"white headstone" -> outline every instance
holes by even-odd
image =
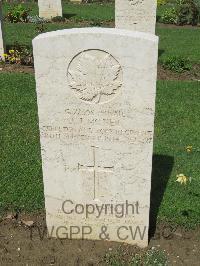
[[[129,243],[144,247],[148,245],[148,233],[153,143],[154,119],[154,112],[156,85],[158,39],[155,35],[115,29],[84,28],[52,32],[40,35],[33,40],[40,131],[47,224],[49,233],[55,237],[98,239],[104,239]],[[107,228],[106,237],[104,233],[104,224]]]
[[[116,28],[132,30],[151,33],[154,34],[155,32],[156,17],[156,13],[157,1],[155,0],[115,0],[115,18]]]
[[[2,23],[2,19],[3,21],[2,16],[2,4],[0,0],[0,57],[3,58],[4,58],[4,45],[3,38]]]
[[[57,16],[62,16],[62,4],[61,0],[38,0],[39,10],[39,16],[48,19],[50,19]]]

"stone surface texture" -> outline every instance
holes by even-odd
[[[116,28],[145,32],[155,34],[156,14],[157,1],[155,0],[115,0],[115,18]]]
[[[60,0],[38,0],[39,12],[39,16],[48,19],[50,19],[57,16],[62,16],[62,1]]]
[[[69,237],[70,226],[79,226],[80,233],[73,234],[72,238],[82,238],[81,231],[84,226],[92,227],[92,232],[87,234],[88,239],[101,239],[101,230],[104,225],[108,226],[109,240],[136,244],[141,247],[146,247],[148,243],[148,234],[150,199],[152,160],[155,104],[157,64],[158,38],[154,35],[117,29],[84,28],[52,32],[40,35],[33,40],[39,119],[43,172],[47,224],[49,232],[56,237]],[[75,204],[91,204],[90,211],[96,206],[104,206],[108,204],[115,206],[113,210],[111,206],[97,218],[97,210],[88,216],[84,213],[80,214],[75,213]],[[130,211],[130,206],[128,214],[120,218],[120,207],[116,204],[123,204],[127,202],[139,205],[139,211]],[[135,239],[131,236],[131,228],[134,232],[138,226],[143,234],[142,240],[138,233]],[[66,215],[71,209],[72,213]],[[78,208],[80,213],[82,208]]]

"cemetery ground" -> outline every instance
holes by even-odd
[[[44,218],[44,203],[37,109],[34,74],[32,66],[10,65],[2,65],[0,75],[0,105],[1,121],[0,128],[1,134],[0,179],[0,208],[1,212],[0,229],[0,265],[12,264],[21,265],[24,261],[29,265],[65,265],[67,259],[68,265],[96,265],[100,263],[107,265],[126,265],[136,254],[140,254],[138,259],[145,260],[158,258],[164,265],[166,258],[170,260],[170,265],[199,265],[200,235],[200,169],[200,121],[200,103],[199,99],[200,91],[200,55],[199,51],[200,33],[200,27],[181,27],[159,24],[157,26],[157,34],[160,38],[159,55],[159,69],[157,87],[156,112],[154,146],[151,201],[151,236],[149,253],[127,245],[120,245],[115,243],[92,241],[65,241],[43,238],[42,233],[45,225]],[[113,26],[114,12],[112,4],[95,4],[82,6],[70,4],[64,4],[64,13],[67,20],[63,22],[44,23],[44,31],[49,31],[66,28],[92,26]],[[34,23],[20,23],[14,24],[5,22],[5,42],[8,50],[14,48],[14,42],[31,48],[31,41],[38,33],[38,29]],[[179,73],[166,69],[161,65],[164,61],[173,56],[179,56],[190,59],[191,69]],[[177,183],[177,177],[180,173],[186,177],[186,184]],[[38,12],[35,4],[29,4],[34,15]],[[6,14],[8,6],[4,5],[4,13]],[[162,11],[163,7],[158,10],[158,16]],[[131,265],[140,265],[133,261]],[[30,221],[34,222],[33,227]]]
[[[199,46],[199,27],[195,26],[178,26],[169,24],[157,23],[156,33],[159,37],[159,56],[158,77],[159,79],[186,80],[196,80],[200,79]],[[72,4],[68,3],[63,5],[63,12],[65,20],[39,24],[33,23],[10,23],[5,21],[4,25],[5,33],[5,39],[7,50],[15,48],[18,49],[20,45],[29,50],[32,50],[32,39],[40,33],[62,29],[77,27],[92,27],[90,26],[99,27],[99,26],[106,27],[114,27],[114,8],[113,4],[105,3],[103,5],[98,3],[82,5],[76,4]],[[26,7],[31,9],[30,14],[33,16],[38,14],[38,9],[37,5],[33,3],[25,4]],[[189,71],[185,71],[182,73],[178,72],[168,71],[168,68],[172,68],[174,63],[176,68],[182,67],[182,62]],[[3,4],[3,14],[5,17],[11,5],[13,4]],[[157,18],[159,18],[166,8],[165,6],[158,7]],[[27,67],[22,67],[18,65],[17,68],[21,72],[29,72],[32,70]],[[15,66],[10,65],[5,68],[6,71],[17,71]],[[167,66],[168,61],[173,61],[168,65]],[[186,61],[189,57],[189,62]]]

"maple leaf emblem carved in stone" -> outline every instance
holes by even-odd
[[[103,51],[99,50],[87,50],[77,55],[71,62],[68,69],[68,79],[70,87],[80,99],[85,101],[89,103],[95,103],[93,104],[104,103],[110,101],[117,93],[120,89],[122,85],[122,70],[120,65],[116,59],[111,55]]]
[[[141,3],[145,1],[143,0],[129,0],[130,4],[133,5],[141,4]]]

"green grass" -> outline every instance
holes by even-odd
[[[114,4],[110,3],[104,3],[103,5],[98,3],[86,4],[81,4],[63,3],[63,16],[67,18],[70,18],[74,20],[97,20],[101,21],[106,20],[113,20],[114,18]],[[24,6],[31,9],[30,15],[34,15],[39,14],[38,7],[38,5],[34,3],[30,3],[26,4],[22,4]],[[10,6],[11,7],[15,4],[12,4],[4,3],[3,8],[3,13],[4,17],[7,13]]]
[[[166,28],[158,27],[156,31],[157,35],[159,36],[160,40],[159,46],[160,60],[165,59],[169,56],[180,56],[188,58],[193,62],[198,63],[200,63],[200,54],[199,50],[200,36],[200,28],[175,28]]]
[[[159,207],[159,219],[190,227],[199,224],[200,210],[200,125],[199,121],[200,113],[200,106],[199,102],[200,86],[198,82],[182,82],[158,81],[154,155],[152,191],[152,213],[156,215]],[[44,208],[44,203],[39,139],[35,84],[33,75],[27,74],[10,74],[0,73],[0,112],[1,116],[0,133],[1,156],[0,161],[0,208],[12,207],[29,211]],[[159,26],[156,31],[160,38],[159,51],[159,61],[163,60],[170,56],[177,56],[188,57],[193,63],[200,63],[199,45],[200,41],[200,30],[196,28],[164,28]],[[88,25],[93,21],[101,21],[114,20],[114,4],[90,4],[84,5],[64,4],[63,8],[65,16],[71,17],[67,24],[59,23],[50,23],[45,25],[46,31],[83,26],[80,21],[89,21]],[[17,24],[5,23],[5,40],[7,47],[11,47],[16,42],[31,47],[31,41],[37,34],[34,24]],[[181,185],[175,181],[176,175],[182,173],[192,177],[192,182],[186,186]],[[28,4],[32,9],[32,14],[38,14],[37,4]],[[191,144],[194,148],[192,153],[188,154],[184,148]],[[158,15],[162,13],[166,7],[159,7]],[[9,4],[4,4],[4,14],[6,14]]]
[[[0,74],[0,112],[1,116],[0,133],[0,144],[1,148],[0,165],[0,207],[4,208],[7,207],[13,207],[19,209],[31,210],[43,208],[43,189],[41,176],[42,176],[39,140],[38,123],[36,103],[35,83],[32,75],[22,75],[12,73],[14,74]]]
[[[84,5],[76,4],[68,4],[64,3],[63,6],[63,16],[70,19],[65,23],[45,23],[45,32],[52,31],[62,29],[78,27],[86,25],[80,23],[88,22],[89,27],[91,23],[95,23],[99,21],[104,21],[114,20],[114,8],[113,4],[105,3],[103,5],[97,3]],[[6,46],[10,47],[16,43],[16,42],[23,45],[31,46],[32,39],[38,35],[35,24],[29,23],[16,23],[16,24],[5,22],[4,24],[5,40]],[[27,7],[29,7],[32,9],[31,14],[38,14],[38,6],[32,2],[28,4],[23,4]],[[3,13],[4,17],[7,14],[9,6],[12,6],[12,4],[3,4]]]
[[[4,25],[5,39],[6,46],[10,47],[16,43],[16,42],[21,45],[25,45],[31,47],[32,47],[32,44],[31,43],[33,38],[37,36],[38,34],[36,30],[36,26],[35,24],[27,23],[28,24],[21,23],[15,24],[9,23],[5,23]],[[71,27],[75,25],[70,23],[66,25],[64,24],[45,24],[45,30],[46,32],[61,29],[71,28]]]
[[[156,120],[154,154],[152,202],[152,208],[156,213],[160,200],[162,203],[159,212],[159,219],[165,220],[190,227],[200,223],[200,134],[200,125],[199,121],[200,113],[200,104],[199,100],[200,90],[200,85],[196,82],[180,82],[158,81],[156,112]],[[44,208],[41,162],[39,140],[37,109],[34,77],[30,74],[0,73],[0,82],[1,86],[0,105],[1,120],[0,129],[1,142],[0,171],[0,202],[2,208],[9,207],[21,208],[27,211],[36,210]],[[180,184],[176,182],[176,175],[182,173],[192,177],[192,182],[186,186]],[[192,145],[194,149],[192,153],[188,154],[184,148],[189,145]],[[166,190],[162,201],[162,193],[165,189],[166,185]]]
[[[101,20],[99,21],[108,20],[114,20],[115,13],[114,0],[113,3],[98,3],[82,4],[64,3],[64,1],[62,1],[63,11],[64,16],[67,18],[72,18],[76,20]],[[39,11],[38,10],[38,5],[32,2],[25,4],[24,2],[23,6],[24,6],[31,9],[30,15],[38,15]],[[157,14],[158,18],[162,15],[165,10],[172,6],[172,4],[170,3],[166,5],[162,5],[157,8]],[[16,4],[8,3],[4,3],[3,6],[3,15],[6,15],[10,7],[14,6]]]
[[[158,83],[156,113],[156,122],[155,133],[154,152],[155,154],[168,156],[162,161],[157,160],[157,164],[154,170],[155,176],[157,180],[154,177],[153,189],[155,196],[159,194],[165,184],[167,183],[167,188],[160,209],[159,215],[160,219],[164,219],[190,227],[200,222],[200,165],[200,125],[199,121],[200,113],[200,104],[199,100],[200,94],[200,83],[196,82],[169,82],[159,81]],[[176,175],[180,174],[182,173],[189,177],[192,177],[192,182],[186,186],[176,182]],[[173,160],[174,161],[172,171],[168,183],[167,182],[167,173],[172,165]],[[186,146],[192,145],[194,149],[192,153],[186,153]],[[158,179],[160,175],[160,180]]]
[[[199,42],[200,44],[200,29],[176,29],[162,28],[158,27],[157,30],[157,34],[160,38],[159,49],[159,56],[160,54],[159,60],[163,60],[171,56],[182,56],[188,58],[195,63],[200,63]],[[8,47],[11,47],[16,41],[20,44],[30,46],[33,38],[38,35],[34,24],[17,24],[5,23],[5,41]],[[66,24],[46,24],[45,27],[46,27],[45,31],[52,31],[60,29],[71,28],[77,26],[73,22]]]
[[[200,29],[196,28],[164,28],[158,25],[156,33],[160,37],[159,52],[160,57],[159,60],[161,61],[171,56],[182,56],[190,59],[194,63],[200,63],[199,42],[200,44]],[[85,25],[79,21],[88,21],[86,26],[90,26],[92,22],[101,21],[105,22],[102,26],[109,20],[114,21],[114,4],[88,4],[84,5],[70,4],[64,4],[63,6],[64,14],[70,17],[71,16],[70,20],[66,23],[49,23],[45,24],[45,31],[52,31],[60,29],[70,28],[77,27],[84,27]],[[20,44],[29,46],[31,49],[32,45],[31,42],[34,37],[38,35],[35,24],[28,23],[26,24],[21,23],[13,24],[7,22],[4,24],[5,30],[5,42],[8,48],[12,47],[16,42]],[[32,3],[27,5],[33,9],[32,13],[37,14],[38,10],[37,5]],[[4,16],[8,9],[9,4],[4,4]],[[165,7],[160,6],[158,10],[158,15],[162,12]]]

